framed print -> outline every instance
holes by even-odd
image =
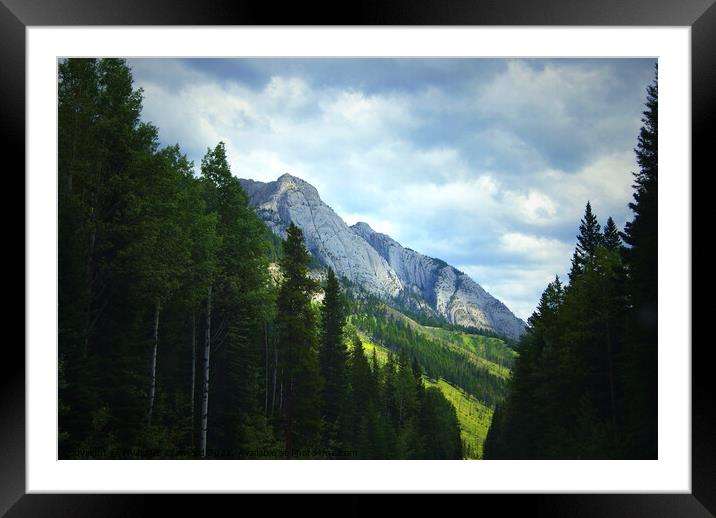
[[[141,497],[103,493],[392,493],[550,493],[535,505],[563,513],[633,515],[653,512],[705,516],[715,511],[712,387],[703,345],[691,339],[691,170],[705,160],[706,129],[712,123],[715,8],[707,2],[655,6],[574,4],[429,7],[425,4],[361,8],[352,21],[325,11],[318,27],[307,11],[271,15],[255,6],[216,4],[209,10],[190,3],[168,16],[162,6],[3,3],[3,111],[9,150],[26,149],[26,350],[3,392],[3,509],[18,517],[78,504],[92,513],[135,513]]]

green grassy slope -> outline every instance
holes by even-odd
[[[493,410],[460,388],[452,385],[441,378],[435,380],[424,377],[425,387],[436,386],[453,405],[457,413],[463,444],[464,455],[466,459],[482,459],[483,444],[493,415]],[[367,356],[370,360],[374,351],[379,365],[385,365],[389,350],[385,347],[370,340],[364,334],[359,334]]]
[[[489,370],[491,374],[503,378],[509,377],[510,369],[517,353],[502,340],[497,338],[427,326],[420,324],[396,310],[386,306],[385,311],[387,318],[402,322],[415,331],[449,348],[470,353],[471,359]]]
[[[460,427],[463,445],[464,459],[482,459],[483,446],[493,415],[493,409],[485,405],[474,397],[459,388],[452,385],[442,379],[436,380],[425,379],[426,387],[435,386],[440,389],[444,396],[452,403],[456,410]]]

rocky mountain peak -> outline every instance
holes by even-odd
[[[388,301],[395,300],[415,311],[442,316],[452,323],[488,329],[513,338],[519,337],[525,331],[525,324],[506,307],[465,274],[439,259],[432,258],[405,247],[388,235],[377,232],[364,222],[359,222],[349,227],[320,197],[315,187],[298,177],[284,173],[274,182],[262,182],[240,179],[257,214],[275,234],[284,237],[288,224],[293,223],[302,229],[309,252],[322,263],[333,268],[339,277],[344,277],[368,291]]]
[[[369,224],[365,222],[360,221],[351,226],[351,228],[359,232],[367,234],[372,234],[376,233]]]
[[[271,183],[275,183],[277,192],[278,195],[292,191],[300,193],[308,200],[314,203],[322,203],[322,201],[317,190],[314,186],[302,179],[285,172],[274,182],[268,182]]]
[[[275,181],[266,183],[240,179],[240,183],[249,193],[251,205],[255,208],[257,214],[274,233],[284,238],[289,224],[293,223],[302,229],[309,252],[322,263],[332,268],[340,277],[344,277],[368,290],[385,298],[395,297],[402,291],[403,287],[397,275],[390,267],[385,259],[362,238],[350,229],[346,223],[327,205],[321,200],[316,189],[310,184],[295,176],[284,174]]]

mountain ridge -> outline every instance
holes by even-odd
[[[519,338],[526,328],[526,324],[512,313],[506,305],[491,295],[469,276],[440,259],[430,257],[403,246],[390,236],[377,232],[363,221],[349,226],[322,200],[316,188],[301,178],[285,173],[272,182],[262,182],[249,179],[238,179],[249,196],[249,203],[271,231],[283,238],[290,223],[294,223],[303,230],[309,252],[339,275],[360,286],[367,291],[386,300],[400,301],[414,311],[429,315],[439,315],[450,323],[489,330],[511,338]]]

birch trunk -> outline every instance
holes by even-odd
[[[200,446],[202,459],[206,457],[207,443],[208,404],[209,394],[209,377],[211,334],[211,306],[212,288],[210,285],[208,288],[206,320],[206,327],[203,372],[202,403],[201,426],[201,441]]]
[[[161,309],[159,300],[157,300],[155,307],[153,340],[154,342],[151,366],[151,373],[150,371],[151,381],[149,399],[148,426],[151,426],[152,421],[156,387],[156,370],[158,346],[158,338],[159,318]]]

